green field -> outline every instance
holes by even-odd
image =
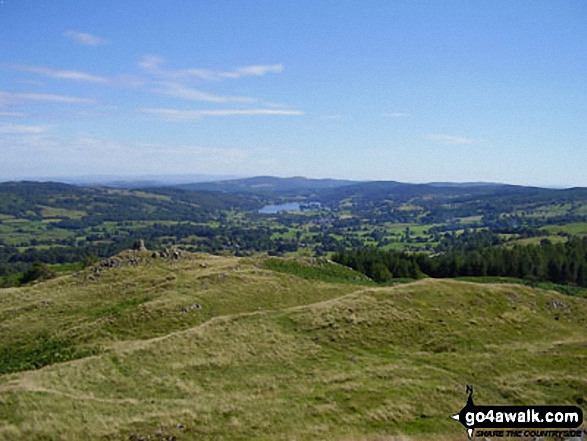
[[[549,226],[543,227],[543,230],[550,232],[551,234],[564,233],[572,235],[587,235],[587,222],[582,222],[578,223],[572,223],[561,225]]]

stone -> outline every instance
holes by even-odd
[[[132,249],[138,251],[147,251],[147,249],[144,243],[144,240],[142,239],[138,239],[134,244]]]

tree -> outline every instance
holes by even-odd
[[[86,268],[92,266],[98,262],[100,260],[99,259],[94,253],[90,252],[84,258],[83,263],[83,267]]]
[[[52,278],[55,276],[55,272],[52,270],[45,264],[38,262],[36,262],[31,265],[31,267],[23,273],[21,280],[21,284],[25,284],[37,280],[44,280]]]
[[[379,262],[375,262],[372,267],[371,273],[371,277],[374,281],[379,283],[386,282],[390,281],[393,277],[393,276],[386,266]]]

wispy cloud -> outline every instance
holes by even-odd
[[[51,126],[45,125],[20,125],[7,123],[5,124],[0,124],[0,134],[38,134],[45,133],[51,129]]]
[[[473,145],[478,144],[482,142],[482,140],[473,138],[458,136],[456,136],[440,133],[426,135],[426,138],[432,141],[447,145]]]
[[[384,113],[381,115],[385,117],[398,118],[407,118],[411,116],[411,114],[403,112],[392,112],[390,113]]]
[[[150,56],[143,56],[138,64],[139,67],[143,69],[152,73],[159,73],[163,71],[159,67],[166,61],[162,58],[157,56],[148,55]]]
[[[200,90],[190,88],[178,83],[162,83],[162,87],[154,90],[165,95],[183,99],[186,100],[216,103],[250,103],[258,101],[255,98],[242,96],[223,96],[211,94]]]
[[[151,108],[140,109],[140,112],[162,116],[169,120],[196,120],[203,117],[222,116],[252,116],[267,115],[290,116],[295,116],[304,115],[303,111],[272,109],[263,108],[255,109],[242,109],[200,110],[183,110],[173,109]]]
[[[225,78],[240,78],[246,76],[262,76],[268,73],[280,73],[284,70],[283,65],[279,64],[272,65],[254,65],[246,66],[238,68],[233,72],[221,72],[220,75]]]
[[[109,43],[109,40],[87,33],[70,30],[63,33],[63,36],[67,37],[79,44],[90,46],[99,46],[104,45]]]
[[[26,113],[20,112],[4,111],[0,111],[0,117],[24,117]]]
[[[91,104],[95,102],[93,99],[54,94],[50,94],[27,92],[18,92],[0,91],[0,108],[5,107],[9,107],[17,105],[25,104],[29,102],[46,103]]]
[[[282,64],[264,65],[250,65],[239,67],[230,71],[220,71],[202,68],[167,69],[162,67],[165,62],[163,58],[156,56],[144,56],[139,63],[139,67],[153,74],[175,79],[192,77],[204,80],[217,81],[228,79],[237,79],[250,76],[260,77],[270,73],[281,73],[284,69]]]
[[[62,70],[45,67],[30,66],[24,65],[13,65],[12,68],[20,71],[33,73],[57,79],[68,80],[79,82],[85,82],[100,83],[104,84],[109,83],[108,79],[102,76],[95,75],[84,72],[71,70]]]

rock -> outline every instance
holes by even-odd
[[[160,257],[160,253],[156,251],[152,253],[151,257],[154,258],[158,258]]]
[[[200,263],[199,267],[200,266],[202,268],[207,268],[207,264],[205,263]]]
[[[134,244],[132,249],[138,251],[147,251],[147,249],[144,243],[144,240],[142,239],[138,239]]]
[[[552,309],[559,309],[563,310],[567,312],[570,312],[571,310],[567,304],[560,300],[556,299],[552,299],[548,304],[548,306]]]

